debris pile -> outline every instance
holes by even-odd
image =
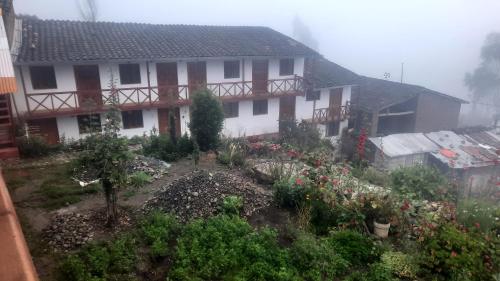
[[[91,241],[94,237],[94,227],[90,222],[91,214],[67,213],[64,214],[58,214],[54,216],[48,227],[43,230],[43,236],[51,247],[56,250],[68,251],[79,247]]]
[[[230,195],[240,196],[244,200],[242,215],[247,217],[256,211],[265,207],[269,206],[272,200],[272,195],[270,191],[252,183],[243,177],[226,173],[210,173],[206,171],[195,171],[174,181],[157,192],[154,197],[145,203],[144,210],[147,212],[154,209],[158,209],[175,214],[183,222],[198,218],[204,218],[217,213],[224,198]]]
[[[158,159],[144,156],[140,155],[137,155],[130,164],[128,168],[128,172],[131,173],[140,171],[144,172],[150,176],[155,180],[160,178],[167,173],[170,166],[170,164]]]

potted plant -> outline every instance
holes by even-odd
[[[388,196],[385,196],[372,205],[373,206],[374,220],[373,224],[374,228],[374,234],[381,238],[387,238],[388,236],[390,226],[390,222],[394,214],[394,210],[392,202]]]

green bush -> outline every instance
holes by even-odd
[[[421,166],[417,166],[411,167],[400,168],[394,171],[390,174],[391,182],[391,186],[393,190],[404,196],[414,199],[421,199],[432,201],[439,201],[454,200],[456,197],[456,190],[452,189],[448,183],[446,178],[437,170],[433,168]]]
[[[348,276],[345,280],[346,281],[396,281],[400,279],[398,279],[393,277],[391,271],[386,268],[381,264],[379,263],[375,263],[369,267],[369,269],[367,272],[359,271],[354,272]]]
[[[381,259],[381,264],[388,270],[398,277],[413,280],[417,277],[418,269],[418,263],[416,259],[410,255],[400,252],[389,251],[382,254]]]
[[[58,144],[48,144],[43,137],[35,136],[31,136],[29,137],[22,137],[17,139],[17,144],[21,157],[27,158],[31,158],[45,156],[58,152],[62,150],[62,145]]]
[[[92,244],[84,248],[77,253],[66,256],[59,266],[57,280],[72,281],[120,280],[132,280],[135,269],[135,264],[137,259],[136,252],[136,247],[135,240],[129,236],[123,236],[111,242]]]
[[[173,144],[171,137],[168,135],[163,134],[159,135],[152,134],[151,136],[147,137],[143,144],[143,151],[144,155],[149,156],[166,161],[175,161],[192,153],[194,148],[192,140],[185,134],[177,140],[177,144]]]
[[[228,196],[223,199],[222,206],[222,210],[224,214],[231,215],[239,215],[243,207],[243,199],[239,196]]]
[[[191,117],[189,125],[190,130],[201,151],[206,151],[217,148],[219,141],[220,133],[223,127],[224,115],[221,104],[210,90],[205,89],[194,93],[192,97],[191,113]]]
[[[362,174],[361,179],[366,181],[372,184],[385,187],[389,185],[390,180],[389,175],[383,172],[379,171],[372,167],[368,167],[368,168],[364,170]]]
[[[307,196],[311,191],[307,184],[300,185],[296,184],[296,178],[292,178],[289,180],[282,180],[278,181],[273,184],[274,194],[274,199],[277,204],[282,207],[291,208],[295,209],[305,204]]]
[[[225,215],[210,218],[204,221],[198,220],[187,225],[178,241],[175,261],[170,276],[173,280],[298,280],[295,270],[289,266],[287,251],[280,248],[277,243],[276,233],[268,229],[255,232],[248,223],[236,216],[226,216]]]
[[[184,157],[192,153],[193,153],[194,147],[194,145],[192,139],[185,133],[184,135],[177,140],[177,149],[179,154],[183,157]]]
[[[495,204],[480,200],[476,199],[463,199],[458,202],[457,207],[457,221],[465,226],[470,228],[474,228],[478,227],[485,232],[492,231],[496,233],[500,234],[500,207]]]
[[[239,166],[243,166],[245,163],[247,154],[246,149],[245,151],[246,146],[243,139],[224,139],[219,147],[217,159],[221,164],[227,165],[230,167]]]
[[[169,249],[169,244],[176,236],[180,230],[181,227],[173,215],[167,214],[157,211],[148,215],[142,223],[140,229],[143,237],[146,243],[150,248],[152,257],[155,258],[167,256]]]
[[[490,237],[488,241],[479,233],[474,231],[470,232],[463,231],[452,224],[443,224],[428,230],[422,237],[421,242],[422,252],[421,263],[421,267],[428,276],[438,280],[493,280],[493,273],[498,273],[499,269],[500,259],[498,250],[499,242],[497,237]]]
[[[130,185],[135,188],[140,188],[146,185],[147,184],[152,182],[152,177],[143,171],[136,171],[138,172],[134,172],[129,178]]]
[[[294,120],[281,120],[279,126],[280,124],[280,132],[281,142],[300,148],[301,150],[308,151],[316,150],[319,148],[323,147],[324,143],[317,128],[312,123],[304,121],[298,122]]]
[[[347,271],[349,263],[338,255],[335,252],[324,239],[316,239],[312,234],[302,233],[298,237],[293,243],[290,249],[290,256],[292,264],[295,266],[303,279],[309,281],[333,280]]]
[[[327,239],[330,245],[340,256],[351,264],[356,266],[360,266],[375,262],[379,260],[381,253],[381,248],[375,244],[371,239],[357,232],[350,230],[344,230],[331,233]]]

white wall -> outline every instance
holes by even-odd
[[[181,133],[182,135],[186,133],[189,135],[190,133],[189,129],[190,115],[190,110],[189,106],[181,106],[180,109],[180,121]]]
[[[232,137],[248,136],[265,134],[278,133],[279,131],[279,125],[278,121],[279,117],[279,98],[268,99],[268,114],[262,115],[253,115],[253,100],[241,101],[239,103],[239,113],[238,117],[230,118],[226,118],[224,121],[224,126],[223,133],[225,136]]]

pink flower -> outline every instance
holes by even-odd
[[[320,179],[321,182],[327,182],[329,178],[327,178],[329,177],[325,175],[321,175],[319,179]]]
[[[456,257],[457,255],[458,254],[454,251],[451,252],[451,257]]]
[[[343,167],[345,168],[342,168],[342,173],[343,175],[347,175],[349,173],[349,169],[347,167]]]
[[[480,223],[475,223],[475,227],[479,229],[480,227]]]
[[[301,178],[297,178],[295,181],[296,184],[299,185],[303,185],[304,182],[303,181]]]
[[[321,166],[322,162],[321,164],[321,160],[317,159],[316,161],[315,159],[315,167],[317,167]]]
[[[333,185],[336,186],[340,184],[340,180],[337,179],[333,179],[332,182]]]

